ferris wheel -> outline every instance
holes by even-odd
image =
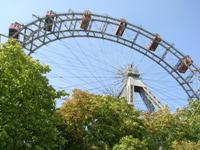
[[[81,13],[70,11],[66,13],[57,13],[53,11],[48,11],[46,15],[42,17],[34,15],[34,20],[28,24],[14,23],[10,24],[8,38],[11,37],[17,39],[24,49],[26,53],[34,58],[39,60],[43,63],[49,65],[52,71],[47,76],[51,85],[57,89],[64,89],[67,93],[76,88],[87,91],[94,94],[110,94],[119,97],[125,97],[128,103],[140,109],[152,112],[167,105],[174,111],[177,106],[181,107],[185,105],[189,99],[200,99],[200,70],[195,64],[190,56],[184,54],[166,41],[158,34],[154,34],[138,26],[134,25],[123,19],[118,19],[107,16],[95,14],[88,11]]]

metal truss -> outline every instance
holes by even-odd
[[[163,108],[163,107],[158,99],[149,91],[147,87],[143,82],[137,69],[135,69],[137,68],[132,66],[134,65],[128,65],[125,71],[124,72],[123,76],[124,76],[123,86],[121,91],[118,96],[119,97],[126,97],[127,103],[133,105],[134,107],[135,95],[137,93],[139,93],[142,99],[142,100],[146,106],[149,112],[153,112],[157,109],[155,108],[159,109]]]
[[[125,31],[130,36],[126,36],[124,33],[123,36],[116,36],[114,29],[117,27],[120,20],[107,16],[99,15],[95,14],[91,14],[91,19],[87,30],[80,29],[80,22],[83,16],[83,13],[77,13],[70,11],[72,12],[56,14],[53,20],[53,27],[51,32],[45,31],[44,28],[45,21],[45,17],[39,17],[34,14],[35,20],[25,25],[20,24],[22,28],[19,32],[20,37],[19,41],[24,49],[28,50],[29,54],[30,55],[43,46],[51,42],[62,39],[67,38],[85,38],[85,37],[102,39],[114,42],[123,45],[144,55],[152,60],[162,67],[168,73],[175,79],[187,94],[189,98],[200,99],[199,93],[200,87],[193,87],[191,82],[197,82],[198,86],[200,81],[200,69],[193,64],[189,66],[187,72],[184,74],[179,73],[176,69],[174,64],[170,61],[169,61],[168,57],[173,57],[177,62],[182,59],[185,55],[178,50],[172,45],[162,39],[159,43],[159,47],[156,51],[152,51],[148,50],[146,45],[140,44],[138,39],[142,38],[150,42],[151,42],[156,34],[154,34],[140,27],[127,22],[127,25]]]

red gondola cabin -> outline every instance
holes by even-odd
[[[16,23],[12,23],[9,27],[9,38],[12,38],[19,39],[19,32],[21,27],[20,24]]]
[[[85,29],[83,30],[87,30],[87,29],[89,25],[89,23],[91,19],[91,12],[88,10],[84,12],[83,17],[80,24],[80,28]]]
[[[148,50],[153,51],[155,51],[158,46],[158,45],[161,40],[160,36],[157,34],[156,34],[150,44],[148,48]]]
[[[117,27],[115,34],[117,36],[122,36],[124,32],[127,25],[127,23],[125,19],[121,19]]]
[[[53,11],[47,11],[46,17],[45,18],[45,22],[44,27],[45,25],[44,30],[47,31],[51,32],[52,31],[53,23],[54,18],[55,14]]]
[[[179,61],[177,65],[177,70],[181,73],[185,73],[190,65],[193,63],[192,58],[191,60],[190,56],[186,56],[184,57],[180,60]]]

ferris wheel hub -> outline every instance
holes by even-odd
[[[136,68],[137,67],[132,64],[129,64],[126,68],[124,74],[124,75],[126,78],[130,77],[139,78],[140,76],[138,69]]]

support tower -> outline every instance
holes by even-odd
[[[135,67],[131,64],[132,65],[128,65],[123,74],[124,78],[123,86],[121,91],[119,95],[119,97],[125,97],[128,103],[134,106],[134,97],[136,93],[136,91],[140,95],[142,100],[146,106],[147,108],[150,112],[154,112],[156,108],[158,109],[163,107],[157,98],[154,96],[143,82],[140,76],[139,72],[136,67]]]

